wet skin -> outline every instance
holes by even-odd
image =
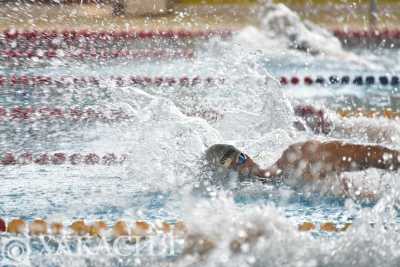
[[[231,145],[220,144],[214,145],[206,151],[206,158],[212,165],[237,171],[241,176],[253,176],[257,177],[264,182],[273,182],[274,179],[281,176],[287,176],[294,173],[309,182],[325,178],[328,174],[339,174],[343,172],[356,171],[364,170],[370,168],[374,168],[394,171],[400,169],[400,153],[399,151],[376,145],[367,145],[351,144],[338,141],[322,142],[312,140],[310,141],[294,144],[288,147],[277,161],[270,167],[263,169],[246,154]]]

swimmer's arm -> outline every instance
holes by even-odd
[[[322,150],[329,152],[334,152],[336,157],[336,171],[339,173],[343,172],[364,170],[370,168],[374,168],[394,171],[400,169],[400,151],[394,150],[378,145],[364,145],[340,143],[336,144],[330,142],[323,144]],[[332,149],[332,145],[336,145],[336,149]]]

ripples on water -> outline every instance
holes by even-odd
[[[3,76],[17,73],[60,76],[64,75],[107,77],[118,75],[175,76],[210,76],[227,78],[226,84],[193,87],[137,88],[133,86],[119,87],[106,80],[97,88],[67,88],[54,94],[54,89],[34,88],[42,93],[9,90],[2,91],[1,104],[7,107],[18,105],[75,107],[91,107],[98,110],[120,109],[130,115],[130,120],[114,123],[89,122],[83,123],[38,122],[25,124],[2,121],[0,137],[3,151],[85,152],[127,154],[130,158],[121,166],[2,166],[0,196],[2,218],[19,217],[30,220],[37,217],[68,222],[76,218],[115,220],[122,217],[130,221],[136,219],[183,220],[197,232],[210,236],[220,245],[202,262],[197,264],[203,266],[397,266],[399,262],[398,245],[400,236],[395,225],[385,229],[378,223],[397,221],[398,185],[397,174],[386,174],[373,170],[353,175],[355,179],[370,181],[373,188],[379,187],[384,196],[376,204],[357,203],[324,195],[295,192],[287,188],[273,188],[256,184],[222,192],[215,198],[194,197],[190,190],[198,178],[201,155],[206,148],[215,143],[231,143],[246,151],[264,166],[272,163],[289,144],[312,138],[322,139],[307,132],[303,133],[293,130],[292,103],[304,102],[321,105],[328,110],[336,105],[336,92],[320,88],[311,95],[305,88],[281,89],[272,75],[293,74],[393,74],[398,68],[399,53],[395,51],[362,51],[350,52],[342,50],[337,40],[321,29],[302,24],[296,15],[282,7],[268,8],[261,24],[261,30],[248,27],[228,41],[212,40],[197,45],[197,56],[192,60],[175,60],[167,62],[151,62],[115,61],[99,63],[54,61],[28,68],[22,66],[16,69],[4,66],[0,71]],[[266,233],[249,251],[231,255],[226,241],[236,235],[241,223],[255,223]],[[49,256],[38,256],[32,261],[40,265],[134,265],[138,263],[131,260],[120,262],[105,256],[53,258]],[[354,221],[354,228],[340,235],[302,234],[296,231],[294,225],[305,220],[343,222]],[[398,137],[400,129],[398,123],[375,120],[352,119],[346,122],[364,127],[386,125],[390,128],[390,136]],[[142,260],[141,264],[154,265],[188,266],[195,263],[196,259],[170,260],[162,259]],[[356,142],[374,142],[361,133],[355,135],[337,134],[332,137]],[[291,47],[294,38],[298,44],[309,45],[315,55],[308,55]],[[399,148],[399,138],[386,142],[391,147]],[[269,25],[277,26],[272,33],[262,28]],[[368,225],[372,220],[378,224],[374,229]],[[343,123],[332,115],[335,124]],[[321,46],[321,42],[329,42],[329,47]],[[321,97],[324,91],[331,99]],[[288,90],[303,90],[304,94]],[[211,118],[203,114],[213,114]],[[265,77],[269,77],[265,86]]]

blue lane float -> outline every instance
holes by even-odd
[[[345,75],[341,76],[337,75],[331,75],[326,77],[318,76],[314,77],[309,76],[305,76],[302,78],[295,76],[291,77],[281,76],[280,81],[281,85],[286,86],[292,86],[305,85],[310,86],[316,84],[321,86],[340,85],[366,86],[386,86],[398,87],[400,84],[400,80],[399,76],[376,76],[372,75],[362,76],[360,75],[352,77]]]

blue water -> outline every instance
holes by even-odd
[[[196,58],[188,60],[157,61],[153,60],[135,61],[122,59],[104,62],[54,61],[15,66],[5,64],[0,69],[0,75],[7,76],[13,75],[80,76],[94,76],[103,79],[100,87],[86,86],[59,88],[54,86],[6,88],[1,88],[0,107],[27,106],[36,107],[51,106],[69,108],[77,107],[103,110],[124,104],[128,111],[131,105],[130,92],[138,89],[157,96],[162,95],[166,97],[170,94],[178,99],[175,103],[179,109],[181,101],[189,106],[199,104],[190,97],[203,89],[199,86],[190,88],[161,88],[155,87],[143,88],[131,86],[120,88],[111,84],[108,78],[114,75],[119,76],[145,75],[150,77],[165,76],[180,77],[184,76],[223,77],[232,81],[231,90],[236,86],[243,86],[240,81],[263,79],[269,74],[278,78],[282,76],[324,76],[337,75],[362,76],[399,75],[398,63],[400,56],[398,50],[360,50],[351,52],[370,62],[370,66],[360,65],[340,59],[307,56],[293,57],[292,53],[282,54],[251,52],[248,60],[237,59],[228,50],[220,54],[214,51],[199,50]],[[140,174],[140,163],[130,161],[120,166],[40,166],[36,165],[20,166],[1,166],[0,179],[2,185],[0,189],[0,217],[7,219],[18,217],[29,221],[39,217],[51,220],[60,218],[67,223],[79,218],[90,220],[103,219],[111,224],[120,218],[132,221],[137,219],[153,221],[157,219],[172,222],[183,218],[186,195],[182,192],[191,186],[184,183],[173,186],[163,186],[163,181],[169,178],[162,172],[150,177],[146,172]],[[0,125],[1,153],[30,151],[39,152],[112,152],[131,153],[131,146],[140,145],[140,140],[136,143],[128,142],[130,135],[134,136],[138,132],[144,136],[153,134],[156,144],[159,132],[146,133],[135,121],[113,123],[91,122],[69,122],[53,120],[46,122],[12,122],[1,120]],[[242,210],[256,206],[272,206],[296,224],[306,221],[344,224],[362,218],[362,211],[372,209],[376,202],[357,202],[325,195],[300,193],[287,188],[275,188],[261,185],[245,186],[231,192],[235,204]],[[340,98],[354,91],[364,101],[380,92],[383,103],[386,97],[396,94],[399,89],[388,86],[346,86],[338,85],[322,87],[316,86],[303,86],[278,88],[293,102],[313,102],[313,97],[324,98],[321,91],[328,92],[324,106],[327,111],[347,104]],[[164,164],[162,160],[176,157],[166,150],[166,155],[156,158],[148,164]],[[174,144],[177,150],[188,149],[194,144],[183,142]],[[323,232],[312,235],[317,239],[327,237]],[[144,154],[152,154],[152,147],[140,151]],[[211,86],[210,91],[225,89],[221,86]],[[162,111],[154,114],[154,121],[163,115]],[[192,166],[183,166],[182,172],[190,171]],[[305,91],[304,97],[291,94]],[[255,112],[256,107],[250,106],[246,111]],[[306,96],[310,89],[314,91],[313,96]],[[189,175],[194,182],[197,174]],[[225,102],[236,100],[234,95]],[[161,89],[162,93],[153,93]],[[140,107],[133,108],[140,111]],[[120,92],[122,97],[117,97]]]
[[[106,80],[113,75],[120,75],[175,76],[207,75],[212,77],[220,72],[209,72],[202,61],[204,56],[211,56],[202,51],[198,57],[192,60],[175,60],[164,62],[145,61],[137,62],[120,60],[113,62],[88,63],[84,62],[43,62],[41,66],[2,67],[0,75],[7,76],[24,74],[29,75],[48,75],[58,77],[66,75],[83,76],[95,76]],[[2,121],[2,151],[43,151],[72,150],[80,148],[87,138],[83,132],[87,129],[96,129],[96,123],[66,124],[60,124],[55,121],[48,124],[46,128],[27,122],[23,124]],[[259,64],[276,77],[285,76],[302,76],[312,74],[314,78],[320,75],[327,77],[331,75],[348,75],[352,77],[359,75],[396,75],[395,63],[399,53],[395,50],[386,50],[374,51],[362,50],[354,52],[362,56],[368,55],[375,58],[383,57],[381,69],[376,70],[360,67],[354,68],[353,64],[343,64],[338,60],[315,59],[311,57],[304,57],[304,60],[298,60],[284,55],[273,57],[260,54],[256,57]],[[97,108],[99,101],[113,103],[111,91],[121,89],[108,87],[103,83],[100,88],[91,86],[83,87],[58,88],[55,86],[2,88],[0,101],[0,105],[4,107],[23,106],[34,106],[90,107]],[[262,192],[255,195],[243,195],[239,194],[234,198],[238,204],[245,205],[251,203],[263,204],[271,202],[280,207],[287,215],[307,219],[323,218],[340,222],[351,220],[351,215],[341,214],[345,200],[319,196],[313,197],[298,195],[283,200],[278,195],[270,196],[270,191]],[[165,210],[165,206],[170,200],[172,192],[137,192],[125,201],[141,209],[143,217],[151,219],[155,218],[176,219],[177,215]],[[28,202],[10,207],[6,204],[24,199],[26,192],[15,193],[3,192],[2,197],[3,202],[1,216],[6,217],[15,216],[30,219],[37,217],[45,217],[54,212],[62,210],[60,204],[53,203],[49,197],[48,209],[32,212]],[[124,207],[111,205],[98,208],[94,207],[90,214],[94,217],[117,218],[124,215]],[[378,86],[356,86],[357,90],[374,93],[379,92],[385,95],[397,92],[397,88],[389,87]],[[23,177],[29,175],[29,170],[25,171],[25,166],[14,170],[16,175]],[[309,90],[307,86],[289,87],[282,90]],[[340,85],[333,85],[323,89],[333,91],[342,89]],[[2,179],[11,179],[6,171],[8,167],[3,167]],[[127,177],[108,177],[112,179],[123,179]],[[194,90],[190,88],[182,88],[179,90]],[[240,79],[240,77],[226,77],[234,79]],[[33,198],[41,198],[39,194]],[[40,193],[46,195],[48,191]],[[150,90],[159,90],[155,87]],[[67,189],[64,194],[69,194]],[[45,166],[42,172],[46,172]],[[35,169],[38,173],[42,171]],[[213,67],[208,65],[209,69]]]

